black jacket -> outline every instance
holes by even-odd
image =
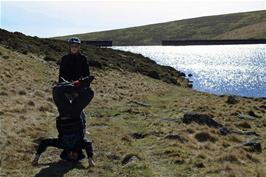
[[[79,53],[80,54],[68,54],[62,57],[61,60],[60,64],[59,77],[58,81],[61,82],[64,80],[61,77],[68,81],[74,81],[80,79],[81,77],[85,77],[90,75],[89,67],[88,64],[86,56],[83,55]]]

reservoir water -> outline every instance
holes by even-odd
[[[243,96],[254,97],[266,97],[266,45],[264,44],[254,45],[231,45],[187,46],[113,46],[112,48],[131,52],[141,54],[152,59],[157,63],[163,65],[171,66],[178,70],[187,74],[193,74],[189,79],[193,81],[193,88],[200,91],[217,94],[226,94]]]

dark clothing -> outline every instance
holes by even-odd
[[[82,114],[78,117],[74,117],[76,118],[70,117],[62,117],[58,116],[56,120],[56,127],[58,131],[59,135],[59,138],[62,135],[69,135],[77,133],[85,134],[84,130],[85,128],[85,117],[82,116]]]
[[[89,103],[92,99],[94,95],[94,93],[89,86],[89,85],[85,86],[75,87],[55,86],[53,89],[53,98],[58,109],[60,116],[80,117],[79,116],[81,112]],[[68,81],[75,81],[81,78],[82,77],[90,76],[89,66],[88,65],[86,56],[85,56],[80,53],[76,54],[68,54],[62,57],[61,60],[59,74],[59,83],[63,81],[62,77],[63,78]],[[66,98],[66,93],[71,91],[72,92],[76,92],[79,96],[74,99],[71,103],[67,97]]]
[[[86,139],[82,138],[82,140],[76,143],[74,147],[70,149],[65,147],[65,143],[64,143],[62,138],[50,138],[42,140],[38,147],[37,152],[39,155],[45,151],[47,147],[51,146],[52,147],[60,148],[66,150],[63,152],[67,153],[71,151],[80,152],[81,149],[85,149],[86,153],[88,158],[92,158],[93,154],[93,152],[92,143],[87,141]]]
[[[92,143],[87,141],[84,137],[85,123],[85,116],[83,110],[89,103],[93,97],[94,93],[89,86],[90,85],[76,87],[74,86],[65,86],[59,84],[53,88],[53,98],[58,109],[59,113],[56,122],[56,126],[59,133],[58,138],[50,138],[42,140],[38,148],[37,153],[40,154],[45,151],[48,146],[60,148],[64,150],[60,156],[65,157],[67,153],[72,151],[79,152],[79,160],[82,156],[82,149],[85,149],[87,154],[88,158],[93,156]],[[61,60],[59,74],[59,83],[64,81],[63,79],[71,82],[90,75],[87,59],[85,56],[79,53],[80,54],[69,54],[62,57]],[[69,94],[73,94],[74,92],[78,95],[70,101]]]
[[[85,56],[80,53],[76,54],[68,54],[62,57],[61,60],[60,64],[59,77],[58,81],[61,82],[63,81],[61,77],[68,81],[73,81],[77,80],[81,77],[85,77],[90,75],[89,67],[88,64],[86,56]]]
[[[79,96],[74,99],[73,102],[70,102],[68,98],[66,97],[65,93],[65,88],[63,87],[54,87],[53,92],[53,98],[56,105],[58,109],[59,115],[62,116],[79,117],[82,111],[90,102],[94,96],[94,92],[92,91],[90,87],[84,87],[76,88],[76,91],[75,91]]]

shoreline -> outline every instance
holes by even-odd
[[[231,45],[256,44],[266,44],[266,39],[231,39],[229,40],[162,40],[161,44],[163,45],[161,46],[179,46],[196,45]]]

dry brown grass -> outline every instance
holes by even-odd
[[[231,106],[226,104],[227,96],[220,97],[194,91],[189,89],[178,87],[134,73],[115,70],[91,70],[96,79],[91,86],[95,92],[95,97],[85,111],[88,117],[87,124],[95,151],[96,168],[86,169],[87,164],[84,160],[81,165],[73,166],[58,162],[60,150],[49,148],[40,159],[41,167],[31,167],[30,161],[36,145],[42,137],[55,137],[57,133],[55,126],[55,117],[58,115],[51,96],[51,90],[53,81],[57,80],[58,68],[42,61],[38,57],[31,55],[22,55],[0,47],[1,54],[0,61],[0,121],[1,125],[0,142],[1,152],[0,159],[2,176],[59,176],[65,174],[65,176],[154,176],[237,176],[258,177],[265,176],[266,154],[265,150],[266,142],[266,117],[264,109],[260,107],[265,105],[266,101],[261,99],[251,99],[237,98],[239,103]],[[241,124],[247,123],[252,126],[248,130],[253,130],[260,134],[259,140],[262,144],[263,149],[262,153],[247,152],[241,145],[242,142],[256,137],[251,136],[235,135],[222,136],[216,129],[210,128],[205,125],[191,124],[183,124],[181,118],[187,111],[197,111],[211,115],[219,122],[230,128],[242,130]],[[253,120],[242,120],[237,117],[236,112],[247,114],[252,109],[260,118]],[[122,165],[123,159],[129,154],[134,154],[141,159],[126,165]],[[178,135],[186,141],[164,138],[168,135]],[[146,136],[138,139],[132,136],[135,132]],[[194,137],[204,137],[208,141],[199,141]],[[2,60],[2,56],[6,55],[10,58]]]

